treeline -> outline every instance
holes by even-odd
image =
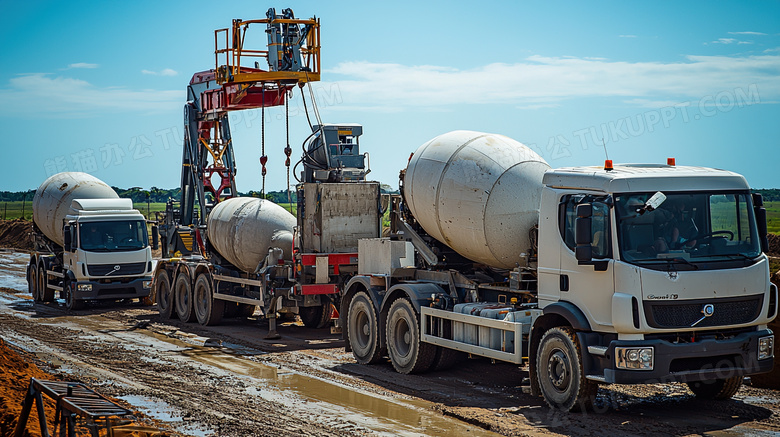
[[[780,189],[752,189],[753,192],[758,193],[762,195],[764,201],[780,201]]]
[[[125,189],[111,186],[111,188],[122,198],[130,198],[136,204],[149,202],[154,203],[166,203],[169,199],[180,200],[181,188],[170,189],[166,189],[151,187],[149,190],[136,187]],[[4,191],[0,191],[0,202],[27,201],[32,201],[36,190],[29,190],[16,192]],[[286,190],[266,192],[265,198],[276,203],[288,203],[288,194]],[[386,184],[380,184],[381,193],[390,194],[396,194],[399,192]],[[261,192],[253,190],[245,193],[239,192],[238,195],[244,197],[254,197],[261,198]],[[295,188],[291,187],[291,197],[292,203],[297,203],[297,198]],[[780,194],[780,190],[773,190],[779,192]]]

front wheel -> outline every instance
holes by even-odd
[[[84,301],[76,299],[75,294],[76,288],[76,284],[66,279],[63,289],[66,307],[69,311],[73,311],[83,309],[85,305]]]
[[[581,363],[582,354],[580,345],[572,328],[568,327],[554,327],[545,332],[540,342],[537,355],[536,370],[541,390],[546,403],[553,409],[568,411],[579,409],[584,411],[591,407],[595,398],[598,388],[597,384],[586,379]]]
[[[174,294],[172,289],[170,276],[166,270],[161,269],[158,272],[154,281],[152,292],[155,296],[156,304],[160,315],[165,319],[169,319],[173,317],[174,305]]]
[[[388,314],[387,333],[386,331],[388,352],[392,365],[399,373],[406,374],[423,372],[430,369],[436,357],[436,349],[434,345],[421,342],[420,328],[417,315],[411,302],[405,298],[394,300]]]
[[[225,301],[214,299],[210,277],[206,274],[200,274],[196,280],[194,290],[194,297],[193,302],[196,315],[199,324],[207,326],[217,325],[221,320],[224,314]]]
[[[193,306],[192,288],[190,278],[188,274],[181,271],[177,276],[174,286],[174,300],[177,313],[180,320],[184,322],[193,322],[196,318]]]
[[[744,379],[742,376],[732,377],[732,378],[703,381],[691,382],[687,383],[689,388],[697,398],[706,399],[711,399],[720,400],[729,399],[738,391],[742,384]]]

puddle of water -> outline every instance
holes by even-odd
[[[431,404],[423,401],[389,399],[378,395],[372,395],[320,379],[291,372],[283,372],[275,367],[255,362],[232,354],[230,350],[222,349],[193,348],[180,352],[191,359],[227,371],[254,379],[258,385],[247,390],[251,394],[257,395],[269,401],[311,410],[313,414],[325,414],[358,424],[380,434],[395,435],[418,435],[422,434],[431,436],[470,435],[496,435],[485,430],[439,414],[430,410]]]
[[[213,430],[207,428],[194,426],[189,424],[183,426],[177,425],[184,423],[181,412],[170,405],[163,401],[135,395],[125,395],[117,398],[129,403],[137,410],[154,419],[174,424],[179,430],[196,437],[204,437],[213,433]]]
[[[29,254],[9,251],[0,251],[0,287],[8,288],[17,291],[27,291],[27,283],[25,279],[25,270],[26,266],[29,261]]]

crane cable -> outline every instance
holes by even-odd
[[[261,198],[265,199],[265,182],[267,170],[266,169],[266,165],[268,158],[265,153],[265,118],[264,114],[265,110],[265,104],[264,95],[265,87],[263,82],[262,86],[261,97],[262,104],[261,105],[261,155],[260,159],[261,167],[262,181]]]
[[[285,101],[285,114],[286,136],[286,146],[284,150],[286,157],[285,163],[287,171],[287,191],[288,203],[292,209],[291,193],[290,188],[290,171],[292,148],[291,150],[289,139],[289,101],[290,95],[287,95]],[[292,94],[292,90],[290,90],[290,94]]]

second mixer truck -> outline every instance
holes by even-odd
[[[131,199],[121,199],[111,187],[93,176],[80,172],[63,172],[51,176],[37,189],[33,202],[33,232],[34,248],[26,271],[29,289],[35,301],[49,302],[54,300],[55,292],[59,292],[68,309],[79,309],[89,300],[142,299],[147,297],[151,289],[152,260],[145,219],[141,213],[133,208]]]

